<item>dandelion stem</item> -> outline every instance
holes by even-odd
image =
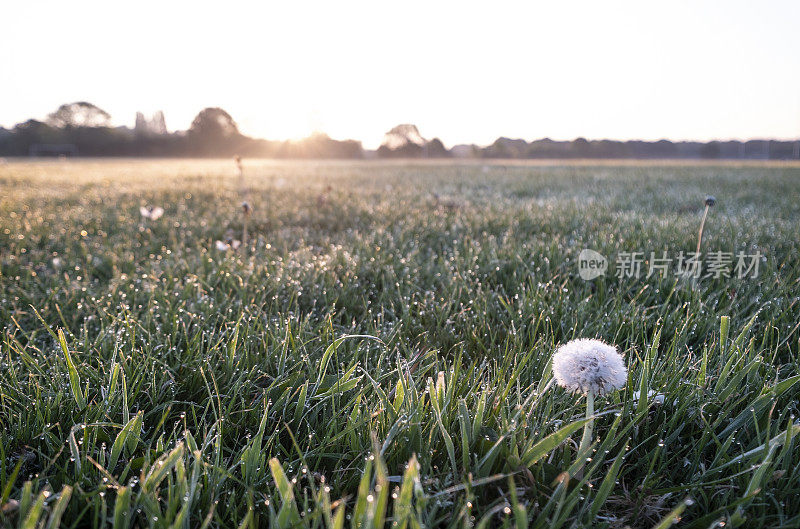
[[[584,427],[583,433],[578,451],[578,460],[581,469],[588,454],[593,433],[594,397],[593,392],[589,391],[586,395],[587,399],[586,416],[587,421]]]
[[[707,203],[704,212],[701,222],[700,228],[699,230],[698,241],[697,245],[696,254],[700,254],[703,235],[705,222],[711,205]]]
[[[249,215],[246,212],[244,215],[243,224],[242,245],[245,249],[246,252],[247,250],[248,236],[247,228]]]

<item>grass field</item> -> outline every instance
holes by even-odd
[[[153,161],[13,162],[0,167],[0,527],[98,527],[620,527],[800,527],[800,425],[797,399],[800,392],[800,165],[553,164],[246,163],[244,183],[236,178],[231,160],[217,161]],[[629,371],[626,388],[597,400],[592,457],[576,462],[586,400],[551,383],[550,360],[557,346],[576,337],[597,337],[620,347]],[[623,252],[693,253],[707,193],[718,198],[706,222],[703,250],[761,255],[757,277],[645,277],[616,277],[616,261]],[[609,272],[591,282],[580,279],[577,260],[582,248],[594,249],[609,259]],[[220,252],[214,245],[230,231],[241,240],[243,199],[252,204],[247,248]],[[138,209],[148,204],[166,209],[160,220],[143,220]]]

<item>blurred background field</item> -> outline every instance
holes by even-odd
[[[797,434],[798,331],[800,308],[800,165],[788,163],[536,162],[245,162],[242,179],[227,160],[13,161],[0,167],[0,447],[3,523],[18,524],[61,516],[75,526],[265,525],[336,526],[339,506],[347,526],[416,523],[428,526],[500,525],[650,527],[680,510],[685,527],[709,527],[717,521],[750,527],[796,527],[800,522],[800,461]],[[567,428],[581,418],[580,399],[554,387],[537,396],[549,379],[549,360],[557,345],[575,337],[598,337],[619,346],[631,371],[625,391],[598,401],[595,455],[583,474],[563,479],[576,453]],[[616,278],[613,259],[621,252],[694,252],[705,196],[717,198],[706,223],[703,250],[763,255],[757,278]],[[610,258],[608,275],[588,282],[578,277],[577,256],[586,247]],[[251,204],[246,248],[220,252],[214,241],[242,237],[242,200]],[[161,206],[166,213],[153,221],[140,216],[140,206]]]

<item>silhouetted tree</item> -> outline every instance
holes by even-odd
[[[292,158],[360,158],[366,156],[359,141],[336,141],[321,132],[302,140],[274,141],[254,139],[241,134],[233,118],[221,108],[206,108],[197,115],[187,132],[167,133],[163,112],[156,112],[151,118],[137,112],[135,128],[109,126],[110,115],[95,105],[82,101],[62,105],[48,117],[47,122],[32,120],[17,124],[12,130],[0,128],[0,156],[51,155],[62,153],[83,156],[230,156],[237,154],[249,157]],[[448,151],[439,139],[426,140],[414,124],[401,124],[388,131],[377,153],[381,157],[410,157],[563,158],[589,157],[608,158],[747,158],[800,159],[800,141],[754,140],[749,141],[699,142],[589,140],[578,138],[572,141],[559,141],[546,138],[533,141],[500,137],[493,144],[483,148],[473,145],[457,145]]]
[[[238,127],[230,114],[218,107],[210,107],[204,109],[196,116],[191,125],[187,135],[190,150],[196,154],[208,155],[233,154],[238,148],[242,147],[244,137],[239,132]]]
[[[360,158],[363,154],[361,143],[353,140],[338,141],[333,139],[321,132],[317,132],[304,139],[281,142],[276,145],[271,142],[260,142],[259,154],[282,158],[313,158],[318,159],[329,158]]]
[[[134,129],[137,134],[141,135],[149,133],[149,128],[147,120],[142,112],[137,112],[136,115]]]
[[[162,135],[167,134],[167,130],[163,111],[159,111],[154,114],[150,123],[152,129],[155,134],[160,134]]]
[[[202,110],[194,119],[189,129],[189,133],[204,137],[217,139],[239,135],[238,127],[232,117],[223,109],[216,107],[210,107]]]
[[[142,112],[137,112],[136,117],[134,130],[138,136],[162,135],[167,134],[164,115],[162,111],[158,111],[153,115],[151,119],[147,119]]]
[[[581,158],[588,157],[590,156],[590,143],[584,138],[580,137],[572,141],[571,149],[574,153],[574,156]]]
[[[31,146],[37,144],[41,144],[62,143],[64,134],[63,130],[54,128],[43,122],[31,119],[17,125],[11,130],[11,135],[7,137],[5,142],[6,146],[3,154],[20,156],[29,154]]]
[[[492,158],[525,158],[530,146],[524,139],[513,139],[505,137],[500,137],[491,145],[485,148],[483,152],[483,157]]]
[[[47,120],[48,124],[54,127],[64,128],[77,127],[105,127],[109,126],[111,115],[92,103],[81,101],[77,102],[61,105],[57,110],[49,115]]]
[[[426,141],[421,135],[416,125],[410,124],[401,124],[393,128],[385,133],[383,141],[378,150],[378,155],[382,157],[421,157],[424,153],[424,148]]]
[[[428,142],[425,147],[425,153],[427,157],[436,158],[448,157],[450,154],[444,145],[442,141],[438,138],[434,138]]]
[[[700,154],[703,158],[707,158],[711,159],[715,158],[719,158],[721,149],[719,141],[713,141],[701,146]]]
[[[530,142],[526,153],[528,158],[568,158],[575,155],[571,152],[572,142],[556,141],[549,138],[544,138]]]
[[[591,141],[592,149],[592,156],[599,158],[626,158],[630,156],[627,148],[627,144],[623,142],[610,140]]]

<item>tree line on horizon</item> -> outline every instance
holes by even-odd
[[[800,141],[758,140],[742,141],[629,141],[576,139],[571,141],[558,141],[547,138],[531,141],[501,137],[488,146],[460,145],[447,149],[439,138],[425,139],[414,124],[401,124],[385,133],[381,146],[375,151],[364,149],[360,141],[352,140],[335,140],[322,133],[315,133],[302,140],[276,141],[252,138],[241,133],[232,117],[221,108],[209,107],[200,111],[186,131],[167,132],[163,112],[158,112],[149,119],[137,112],[135,127],[111,126],[111,114],[88,102],[82,101],[62,105],[43,121],[30,119],[9,129],[0,127],[0,156],[62,156],[201,157],[240,156],[256,158],[339,158],[348,159],[371,158],[451,158],[540,159],[621,158],[644,159],[672,158],[701,159],[800,159]]]

